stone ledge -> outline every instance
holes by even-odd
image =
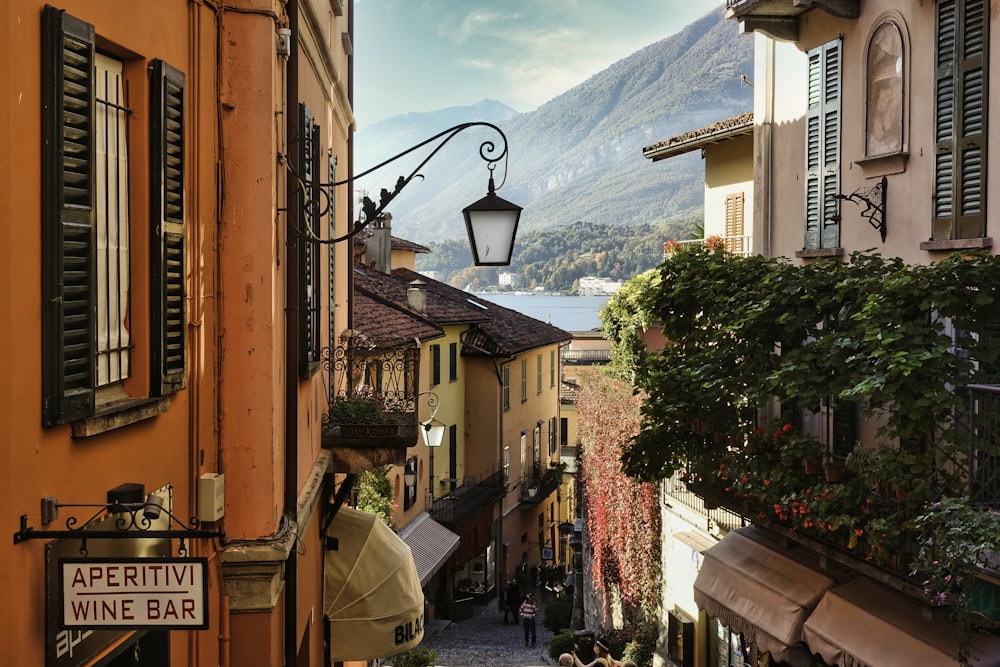
[[[317,458],[299,494],[295,519],[283,517],[281,530],[274,535],[251,540],[235,540],[226,545],[221,554],[224,590],[231,600],[231,612],[236,613],[265,612],[274,610],[284,586],[284,574],[285,562],[295,547],[297,541],[311,520],[321,496],[323,477],[329,468],[332,455],[324,450]]]

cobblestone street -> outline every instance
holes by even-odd
[[[498,611],[496,599],[487,606],[475,606],[472,618],[459,621],[432,621],[425,630],[425,638],[422,645],[437,652],[438,658],[436,663],[437,667],[538,667],[555,665],[555,661],[547,656],[547,645],[551,634],[543,625],[543,614],[544,600],[539,605],[539,614],[537,618],[537,644],[533,647],[524,647],[523,625],[503,624],[503,613]]]

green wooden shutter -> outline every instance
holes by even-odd
[[[441,375],[440,371],[441,363],[440,345],[431,345],[432,360],[431,379],[431,386],[441,384]]]
[[[936,239],[976,238],[986,236],[985,194],[986,172],[985,146],[987,109],[986,98],[988,31],[985,0],[940,0],[937,4],[937,35],[935,105],[935,153],[932,237]]]
[[[841,52],[841,42],[837,39],[808,52],[807,110],[805,119],[806,141],[805,249],[836,248],[840,243],[840,224],[833,219],[838,209],[838,203],[834,196],[840,192],[840,176]]]
[[[313,123],[311,112],[304,104],[299,104],[299,131],[302,138],[299,152],[297,169],[302,182],[301,201],[297,218],[299,271],[298,296],[299,320],[299,373],[306,376],[318,369],[319,355],[319,248],[310,239],[319,235],[319,215],[322,204],[319,194],[319,127]]]
[[[153,60],[150,107],[151,219],[153,227],[151,235],[151,336],[152,394],[166,395],[184,388],[186,379],[185,273],[184,252],[185,220],[185,169],[184,74],[162,61]]]
[[[95,348],[94,188],[94,27],[47,5],[43,11],[42,66],[42,303],[43,425],[64,423],[92,415],[94,410]]]

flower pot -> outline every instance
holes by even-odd
[[[818,461],[804,459],[803,462],[804,471],[806,475],[819,475],[823,473],[822,464]]]
[[[846,468],[846,464],[839,461],[831,461],[824,464],[823,469],[825,478],[827,482],[835,483],[842,481]]]

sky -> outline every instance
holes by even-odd
[[[484,99],[495,99],[520,112],[531,111],[637,50],[671,35],[708,12],[723,5],[725,0],[354,0],[355,112],[359,130],[390,116],[473,104]]]

